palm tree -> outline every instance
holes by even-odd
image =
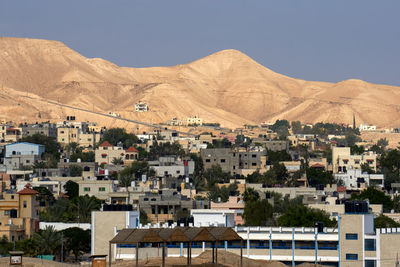
[[[33,237],[35,241],[38,245],[42,254],[48,254],[55,255],[59,249],[60,246],[62,241],[61,238],[62,238],[60,234],[55,230],[54,226],[46,226],[46,228],[38,233],[34,233]]]
[[[130,202],[130,194],[128,188],[133,180],[133,175],[129,172],[125,171],[121,171],[119,177],[119,186],[121,187],[125,187],[126,191],[128,194],[127,204],[131,203]]]
[[[91,216],[91,212],[94,210],[99,210],[101,205],[101,201],[95,197],[93,196],[90,197],[87,195],[83,196],[80,196],[74,199],[72,205],[73,209],[77,212],[78,216],[78,221],[81,222],[86,223],[90,222]]]
[[[112,159],[112,164],[117,165],[119,165],[123,163],[123,161],[122,157],[117,157],[119,158],[115,157]]]

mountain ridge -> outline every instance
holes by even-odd
[[[5,119],[35,121],[40,112],[42,119],[62,120],[65,112],[33,100],[21,99],[21,95],[26,94],[34,95],[33,99],[46,99],[102,112],[117,112],[124,117],[149,122],[164,122],[175,117],[184,118],[194,115],[200,116],[208,122],[219,122],[226,127],[236,127],[246,124],[252,124],[279,119],[297,120],[314,123],[319,121],[351,124],[354,113],[358,122],[390,127],[399,126],[400,118],[400,87],[384,85],[377,85],[357,79],[350,79],[335,83],[297,79],[277,73],[263,66],[245,54],[235,49],[222,50],[189,63],[166,67],[133,68],[120,66],[101,58],[87,58],[58,41],[24,38],[0,37],[0,83],[2,87],[0,98],[1,110]],[[134,104],[142,100],[149,104],[150,112],[142,113],[133,112]],[[93,115],[81,114],[85,118],[99,122],[103,121]],[[21,111],[14,111],[17,104],[26,107]]]

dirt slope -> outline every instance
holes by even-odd
[[[0,106],[1,118],[18,121],[59,120],[68,115],[76,115],[79,120],[92,120],[108,126],[113,125],[125,126],[124,123],[77,111],[64,109],[43,102],[42,99],[48,99],[62,103],[105,113],[116,112],[127,118],[146,121],[151,123],[162,122],[175,117],[182,118],[197,115],[209,122],[221,122],[223,126],[232,127],[284,118],[306,122],[335,122],[352,123],[353,113],[359,122],[369,123],[381,126],[398,126],[400,122],[400,87],[377,85],[357,80],[348,80],[334,84],[322,82],[311,82],[291,78],[274,72],[259,64],[241,52],[234,50],[224,50],[187,64],[170,67],[138,68],[124,68],[102,59],[88,59],[57,41],[1,37],[0,42]],[[140,100],[148,103],[151,111],[146,113],[133,113],[134,104]]]

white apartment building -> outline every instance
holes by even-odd
[[[384,186],[384,175],[382,174],[372,174],[364,173],[359,169],[350,169],[345,173],[338,173],[334,174],[335,179],[337,180],[341,180],[348,189],[355,188],[364,188],[372,185],[375,186],[383,188]]]

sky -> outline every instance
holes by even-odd
[[[223,49],[238,49],[261,64],[277,72],[296,78],[310,80],[336,82],[353,78],[383,84],[400,85],[400,0],[394,0],[278,0],[257,0],[247,1],[225,0],[139,0],[70,0],[66,1],[42,0],[0,0],[0,36],[34,38],[58,40],[87,57],[100,57],[121,66],[132,67],[167,66],[187,63]]]

